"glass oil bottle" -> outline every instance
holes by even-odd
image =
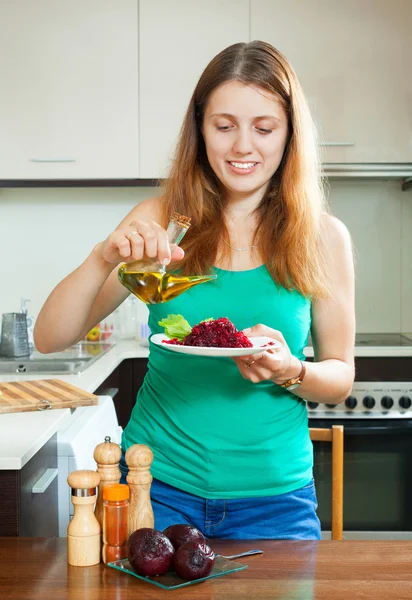
[[[119,268],[118,274],[120,282],[132,293],[146,304],[157,304],[169,301],[196,285],[215,279],[217,275],[209,275],[189,276],[165,271],[166,267],[156,259],[145,258],[131,263],[123,263]],[[190,218],[184,216],[177,213],[173,213],[167,231],[170,245],[178,246],[190,226]]]

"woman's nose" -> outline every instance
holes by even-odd
[[[253,149],[252,141],[251,137],[250,132],[243,130],[238,129],[236,138],[234,142],[233,149],[235,153],[244,155],[245,154],[252,153]]]

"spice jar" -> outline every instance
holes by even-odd
[[[106,486],[103,490],[103,544],[102,557],[105,564],[127,557],[128,551],[127,545],[128,537],[129,503],[129,487],[125,484],[115,484]]]

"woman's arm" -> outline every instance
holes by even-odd
[[[133,209],[106,240],[97,244],[91,253],[81,265],[64,279],[51,293],[44,304],[36,321],[34,332],[35,347],[43,354],[63,350],[83,338],[89,330],[117,308],[129,294],[128,290],[118,281],[117,266],[122,262],[129,262],[140,259],[145,254],[152,257],[158,256],[160,261],[180,260],[183,256],[183,250],[176,248],[171,255],[166,231],[157,222],[160,218],[161,199],[153,198],[142,202]],[[135,231],[139,232],[128,238],[129,234]]]
[[[117,273],[113,272],[115,265],[106,262],[102,257],[101,244],[98,244],[84,262],[74,271],[61,281],[51,293],[42,308],[36,321],[34,331],[34,342],[37,349],[43,353],[57,352],[74,344],[84,337],[89,330],[119,306],[129,293],[117,280]]]
[[[306,362],[306,373],[302,384],[293,391],[294,394],[309,401],[332,404],[337,404],[345,400],[350,394],[354,378],[354,350],[355,328],[354,289],[354,272],[352,246],[350,236],[346,228],[338,219],[325,215],[322,234],[325,245],[330,283],[330,294],[328,298],[314,301],[312,307],[312,334],[315,362]],[[271,380],[278,384],[283,383],[299,375],[301,370],[300,360],[292,356],[281,332],[259,325],[244,332],[248,335],[268,335],[281,342],[282,348],[267,351],[261,354],[236,360],[242,375],[254,382]]]
[[[337,218],[326,216],[324,230],[327,253],[327,259],[331,293],[329,298],[314,301],[312,308],[312,336],[314,352],[314,363],[306,362],[307,371],[303,383],[295,390],[297,395],[309,401],[337,404],[345,400],[350,394],[355,376],[354,353],[356,322],[355,324],[355,287],[354,264],[351,239],[347,229]]]

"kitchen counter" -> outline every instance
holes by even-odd
[[[64,421],[70,414],[69,409],[40,412],[33,412],[5,415],[0,415],[0,469],[20,469],[42,446],[60,428],[64,425]],[[29,375],[25,374],[5,375],[0,376],[0,381],[19,381],[49,378],[57,378],[93,393],[122,362],[127,359],[147,358],[149,354],[149,347],[140,345],[134,340],[117,341],[115,346],[82,372],[78,374],[66,375],[56,375],[40,373]],[[356,347],[356,356],[411,356],[412,352],[411,347],[401,347],[395,348],[389,347]],[[304,351],[307,356],[313,356],[313,349],[309,347]]]
[[[79,387],[89,392],[94,392],[99,386],[116,368],[123,360],[138,358],[147,358],[149,354],[149,347],[140,345],[136,340],[122,340],[114,342],[116,345],[90,366],[81,373],[68,375],[58,375],[39,373],[29,375],[25,374],[5,375],[0,375],[0,382],[5,381],[19,381],[49,378],[57,378]],[[366,356],[386,357],[387,356],[395,357],[399,356],[412,357],[412,346],[401,346],[397,347],[387,346],[373,346],[375,347],[355,346],[355,356],[359,357]],[[313,348],[309,346],[305,350],[306,357],[313,357]]]
[[[58,430],[66,425],[70,419],[71,413],[71,409],[57,409],[48,411],[34,411],[22,413],[4,414],[0,415],[0,470],[20,470],[50,439]]]
[[[143,358],[148,357],[149,351],[148,347],[140,346],[137,341],[131,340],[122,340],[115,343],[114,347],[103,355],[90,366],[80,373],[67,375],[60,374],[44,373],[4,375],[0,375],[0,382],[9,381],[24,381],[40,379],[58,379],[79,387],[86,391],[93,393],[99,386],[116,368],[123,360],[137,358]]]
[[[46,411],[34,411],[0,415],[0,470],[20,470],[48,441],[54,434],[67,425],[73,409],[57,409]],[[98,387],[116,368],[124,359],[144,357],[148,357],[148,348],[140,347],[136,341],[122,341],[81,373],[72,375],[58,375],[39,373],[31,375],[24,374],[4,375],[0,377],[0,381],[24,381],[38,379],[59,379],[93,393]]]
[[[237,561],[248,565],[247,569],[173,591],[167,591],[100,564],[92,567],[72,567],[67,565],[66,540],[61,538],[0,538],[0,598],[40,600],[50,596],[55,600],[76,600],[81,597],[90,600],[121,600],[141,598],[148,600],[179,597],[179,600],[314,600],[358,600],[368,598],[375,600],[409,600],[412,596],[412,541],[346,541],[336,542],[258,541],[209,540],[215,553],[231,554],[253,548],[263,549],[264,554],[244,558]]]

